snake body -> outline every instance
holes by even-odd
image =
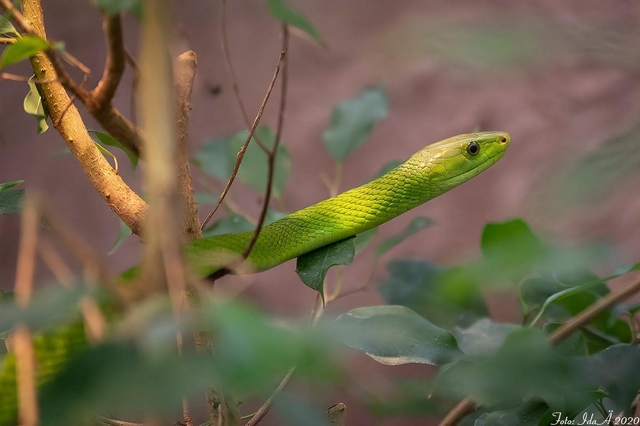
[[[378,226],[413,208],[434,198],[471,179],[497,162],[504,154],[510,143],[510,137],[507,133],[494,131],[458,135],[425,147],[393,170],[363,185],[293,213],[263,228],[247,260],[254,272],[266,270],[321,247],[344,239]],[[209,276],[229,264],[223,259],[237,257],[243,253],[252,237],[252,232],[213,236],[200,239],[185,245],[184,250],[187,262],[199,276]],[[82,344],[67,344],[83,334],[73,325],[63,330],[58,330],[43,336],[36,336],[35,342],[36,356],[40,370],[39,383],[51,378]],[[8,354],[0,366],[0,425],[14,424],[17,408],[15,361],[13,354]]]

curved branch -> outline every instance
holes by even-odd
[[[147,211],[147,205],[118,175],[98,149],[95,143],[88,133],[85,125],[78,111],[61,83],[50,59],[43,51],[31,57],[31,63],[37,78],[41,81],[42,95],[48,103],[51,120],[54,126],[80,164],[83,170],[96,190],[110,207],[131,229],[133,233],[141,235],[143,222]],[[39,0],[25,0],[23,4],[24,17],[37,35],[46,40],[41,4]]]
[[[93,91],[92,90],[93,100],[99,105],[103,105],[112,101],[125,69],[125,56],[120,15],[116,14],[110,17],[105,17],[103,25],[106,34],[107,46],[107,54],[105,66],[102,77]]]

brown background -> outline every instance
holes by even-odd
[[[636,124],[640,104],[639,3],[626,1],[545,1],[517,2],[502,0],[452,2],[446,1],[375,0],[289,1],[312,21],[326,42],[326,49],[294,36],[290,48],[290,78],[284,137],[293,159],[292,173],[283,198],[287,210],[296,210],[328,196],[322,177],[334,175],[333,163],[322,143],[322,132],[328,127],[332,106],[372,84],[384,84],[390,97],[390,115],[376,126],[372,136],[345,164],[342,190],[366,181],[391,159],[407,157],[424,145],[452,135],[478,129],[510,131],[512,144],[506,157],[489,171],[460,188],[382,227],[377,240],[401,231],[416,214],[435,218],[436,224],[386,254],[376,269],[375,277],[385,276],[384,264],[391,258],[427,258],[447,265],[479,255],[479,237],[485,223],[523,216],[539,234],[569,244],[599,240],[614,243],[618,251],[608,266],[640,261],[640,187],[636,173],[619,178],[606,194],[587,203],[563,207],[548,194],[555,184],[548,178],[599,147],[605,139]],[[102,254],[114,273],[138,262],[141,243],[131,236],[113,256],[105,257],[118,235],[118,220],[96,194],[71,155],[57,155],[65,146],[53,129],[38,137],[33,119],[21,110],[26,84],[0,81],[0,182],[24,179],[27,190],[36,190]],[[175,17],[175,52],[190,48],[198,53],[199,67],[193,96],[190,141],[193,154],[204,140],[243,130],[243,121],[233,95],[221,50],[218,2],[182,1]],[[229,40],[244,99],[252,115],[257,110],[276,63],[280,44],[278,23],[269,15],[263,1],[233,0],[228,3]],[[66,48],[93,70],[92,83],[96,82],[103,66],[104,50],[99,14],[87,0],[45,1],[46,24],[50,38],[66,42]],[[291,261],[271,271],[246,278],[225,278],[222,285],[231,290],[252,283],[244,295],[269,311],[287,316],[308,315],[314,299],[313,292],[299,284]],[[0,289],[12,288],[19,231],[19,216],[0,217]],[[318,403],[326,407],[342,399],[351,407],[350,424],[425,424],[372,417],[352,404],[347,396],[326,392]],[[427,375],[426,369],[380,367],[364,356],[354,358],[353,377],[370,378],[374,374]],[[359,287],[368,274],[372,256],[366,252],[345,270],[345,288]],[[514,319],[518,308],[506,290],[491,297],[494,319]],[[238,185],[231,192],[232,199],[254,217],[258,213],[262,197]],[[367,291],[338,301],[331,308],[332,313],[381,302],[376,294]],[[131,70],[117,94],[117,103],[126,113],[130,104]],[[136,20],[125,19],[128,51],[136,53]],[[144,165],[133,180],[125,156],[119,156],[123,176],[139,189]],[[275,102],[262,121],[275,126]],[[8,71],[28,75],[28,68],[17,66]],[[44,283],[50,276],[43,268],[38,275]],[[473,34],[484,29],[492,38]],[[629,147],[629,157],[637,150],[638,144]],[[212,89],[219,86],[222,92],[214,96]],[[90,118],[89,127],[99,128]]]

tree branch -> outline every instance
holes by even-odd
[[[178,192],[182,199],[183,211],[183,225],[181,231],[182,242],[187,242],[201,237],[202,234],[198,218],[198,206],[194,196],[194,192],[191,177],[187,142],[189,118],[191,109],[190,103],[197,64],[197,57],[194,51],[190,50],[180,55],[174,63],[174,80],[177,91],[177,106],[178,156]]]
[[[93,91],[92,90],[93,101],[99,105],[104,105],[112,101],[125,69],[125,56],[120,15],[116,14],[112,16],[104,18],[103,27],[106,34],[107,44],[107,54],[104,71],[101,79]]]
[[[47,102],[52,123],[80,164],[83,170],[96,190],[115,213],[131,228],[132,232],[138,235],[142,234],[142,225],[147,209],[147,205],[117,174],[99,150],[87,131],[86,127],[78,111],[61,83],[50,59],[44,52],[40,52],[31,57],[31,63],[37,78],[41,81],[42,95]],[[23,6],[25,19],[38,36],[46,40],[41,4],[39,0],[25,0]],[[8,0],[0,0],[3,4]]]

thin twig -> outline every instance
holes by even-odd
[[[252,139],[264,112],[265,108],[276,82],[285,54],[281,52],[275,71],[264,98],[245,142],[237,154],[234,167],[230,177],[214,207],[207,216],[201,225],[201,229],[204,229],[207,224],[222,203],[235,179],[241,164],[248,145]]]
[[[291,367],[277,388],[265,402],[256,412],[252,418],[247,422],[245,426],[254,426],[258,424],[265,416],[269,411],[273,404],[277,396],[287,385],[291,379],[295,371],[296,367]]]
[[[268,153],[268,172],[266,190],[261,212],[255,229],[249,242],[242,255],[243,259],[247,258],[256,243],[265,221],[269,205],[271,198],[275,168],[275,161],[277,157],[277,152],[281,139],[283,128],[286,105],[287,87],[287,71],[288,65],[287,53],[289,41],[289,34],[287,24],[282,24],[282,35],[283,39],[282,43],[281,58],[283,58],[281,84],[280,102],[279,106],[277,128],[273,148]]]
[[[605,310],[635,294],[640,291],[640,280],[637,280],[620,291],[614,293],[610,293],[567,321],[550,335],[549,339],[553,344],[557,344],[563,341],[576,331],[591,321]],[[475,403],[469,398],[465,398],[452,409],[439,424],[439,426],[453,426],[465,416],[473,412],[476,408]]]
[[[240,89],[236,73],[234,69],[229,46],[226,27],[226,0],[221,0],[220,22],[222,46],[226,64],[228,68],[232,81],[232,86],[234,94],[240,108],[244,120],[247,127],[251,126],[250,120],[245,106],[240,93]],[[268,147],[257,137],[255,137],[256,142],[265,153],[269,152]]]
[[[16,38],[6,37],[0,37],[0,44],[12,44],[16,42],[17,40]]]
[[[34,32],[33,28],[29,24],[25,19],[21,12],[16,8],[10,0],[0,0],[0,6],[9,13],[11,19],[18,24],[18,25],[24,32],[33,34]]]

